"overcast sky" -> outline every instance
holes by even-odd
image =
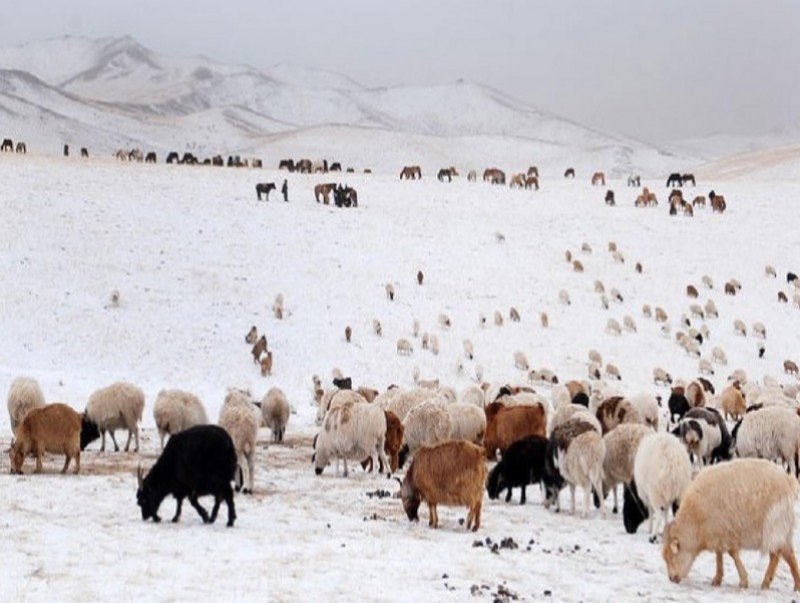
[[[155,51],[180,56],[200,54],[225,62],[247,63],[259,68],[287,61],[342,72],[369,86],[442,83],[461,78],[489,84],[535,106],[609,132],[619,132],[654,142],[718,133],[761,134],[776,128],[800,128],[800,2],[741,0],[631,0],[601,1],[465,0],[287,0],[4,0],[0,5],[4,44],[14,44],[68,34],[96,37],[128,34]]]

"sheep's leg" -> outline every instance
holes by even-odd
[[[602,482],[602,478],[598,477],[594,485],[594,488],[600,502],[600,507],[601,517],[605,519],[606,515],[605,499],[603,496]]]
[[[65,463],[61,472],[62,474],[66,473],[70,463],[71,459],[70,455],[67,453],[65,456]]]
[[[164,447],[165,432],[163,432],[159,430],[160,439],[160,443],[161,451],[163,451]]]
[[[474,518],[474,508],[475,507],[472,506],[468,507],[468,513],[466,521],[466,526],[468,532],[471,528],[473,524]]]
[[[730,550],[729,554],[734,561],[739,577],[739,586],[743,589],[747,589],[749,585],[748,576],[740,557],[738,550]]]
[[[574,484],[570,484],[570,496],[571,504],[570,509],[573,516],[576,514],[576,488]]]
[[[615,514],[619,513],[618,512],[618,487],[616,484],[613,488],[613,499],[614,503],[612,511]]]
[[[130,445],[132,438],[132,430],[129,430],[128,437],[125,447],[125,452],[129,452]]]
[[[41,473],[43,470],[43,466],[42,462],[44,451],[37,448],[35,452],[36,461],[36,465],[34,473]]]
[[[234,502],[233,492],[229,485],[225,489],[224,495],[225,501],[228,511],[228,518],[227,527],[233,527],[236,516]]]
[[[583,488],[584,492],[584,507],[582,515],[583,518],[587,518],[589,514],[590,507],[591,501],[591,490],[592,492],[591,486],[586,486]]]
[[[74,456],[75,462],[75,467],[73,473],[77,475],[80,471],[80,449],[78,449],[73,456]]]
[[[180,518],[182,510],[183,496],[176,496],[176,510],[174,515],[171,521],[174,523],[178,522]]]
[[[348,477],[349,473],[347,463],[347,458],[345,457],[343,457],[344,472],[343,475],[345,478]]]
[[[101,433],[102,440],[101,441],[101,447],[100,451],[103,452],[105,451],[106,441],[106,434],[105,430],[102,430]]]
[[[526,485],[522,485],[521,490],[521,495],[520,504],[522,505],[526,504]]]
[[[192,494],[193,495],[189,495],[189,500],[191,504],[196,510],[201,517],[203,523],[209,523],[209,516],[206,510],[200,505],[196,495]]]
[[[254,452],[252,452],[247,456],[248,474],[249,493],[252,494],[254,490]]]
[[[507,492],[505,500],[506,503],[510,502],[510,501],[512,497],[512,489],[513,488],[509,487],[507,488]]]
[[[711,583],[712,586],[717,587],[721,585],[723,577],[723,555],[722,551],[715,551],[716,559],[716,570],[715,575]]]
[[[119,451],[119,447],[116,441],[114,433],[114,430],[109,430],[109,434],[114,445],[114,449],[116,453],[117,452]]]
[[[788,546],[779,552],[781,556],[789,566],[794,583],[794,591],[800,591],[800,573],[794,551],[790,546]]]
[[[387,475],[391,477],[391,467],[388,462],[384,452],[385,444],[382,439],[377,446],[377,456],[380,464],[379,471],[382,474],[384,466],[386,469]]]
[[[769,556],[769,561],[761,586],[761,588],[765,590],[769,588],[773,580],[777,567],[779,560],[779,554],[776,552],[771,552]]]

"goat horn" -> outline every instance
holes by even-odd
[[[141,464],[137,467],[137,475],[138,487],[141,489],[143,486],[143,470]]]

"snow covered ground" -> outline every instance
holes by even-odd
[[[564,379],[586,377],[587,351],[594,347],[620,368],[624,392],[652,391],[651,370],[657,365],[682,378],[696,377],[698,364],[641,314],[642,303],[663,306],[674,329],[690,304],[684,289],[691,282],[716,301],[721,318],[708,322],[712,344],[724,347],[731,363],[713,378],[719,386],[734,368],[744,368],[752,379],[781,375],[784,358],[799,359],[800,308],[777,303],[786,270],[799,270],[800,244],[795,226],[798,179],[698,181],[700,195],[713,188],[728,199],[729,212],[721,216],[700,209],[693,219],[667,216],[663,180],[646,182],[663,203],[656,209],[634,209],[635,190],[614,179],[618,208],[604,206],[605,188],[591,188],[585,170],[573,181],[545,172],[539,193],[464,181],[441,184],[428,173],[421,182],[397,182],[395,174],[340,175],[359,191],[360,208],[342,211],[313,202],[313,184],[338,178],[261,171],[122,164],[112,161],[0,155],[0,255],[5,285],[0,300],[0,393],[20,374],[38,378],[48,401],[64,401],[81,410],[92,390],[122,378],[139,384],[147,394],[142,453],[100,453],[96,443],[83,455],[81,476],[58,476],[59,459],[48,458],[45,475],[8,476],[8,455],[0,456],[0,509],[5,559],[0,581],[0,600],[320,600],[324,597],[432,601],[492,600],[501,586],[525,600],[762,600],[756,588],[741,596],[729,560],[724,587],[712,591],[713,557],[701,556],[685,584],[670,584],[659,550],[644,534],[626,535],[620,516],[580,518],[546,512],[534,487],[526,506],[486,500],[479,533],[466,533],[460,524],[464,509],[441,509],[441,529],[408,522],[398,499],[374,495],[398,490],[397,482],[358,470],[345,480],[329,470],[315,478],[310,462],[314,420],[311,374],[328,377],[335,366],[359,384],[412,386],[412,368],[461,390],[472,382],[476,365],[467,361],[465,376],[453,372],[463,339],[471,338],[487,380],[523,381],[526,375],[514,369],[513,352],[522,349],[534,367],[551,367]],[[135,466],[150,466],[159,452],[151,406],[159,389],[177,386],[198,393],[215,419],[228,386],[249,387],[258,398],[273,384],[284,389],[294,409],[284,446],[268,446],[266,430],[257,462],[256,495],[236,497],[239,518],[234,529],[204,526],[189,508],[178,525],[143,523],[135,502]],[[266,331],[275,359],[272,377],[262,379],[242,338],[252,323]],[[417,340],[412,357],[397,357],[395,340],[410,337],[413,318],[441,339],[438,357],[422,350]],[[768,333],[766,358],[758,360],[755,339],[734,336],[733,319],[764,322]],[[255,202],[254,183],[289,177],[290,201]],[[478,315],[518,308],[523,321],[479,330]],[[624,302],[604,311],[593,288],[595,278],[622,291]],[[639,332],[615,337],[604,332],[608,317],[634,316]],[[789,572],[781,565],[771,596],[790,601]],[[743,557],[755,586],[768,561],[752,551]],[[268,310],[278,292],[284,293],[288,317],[277,322]],[[733,276],[744,284],[740,296],[722,296],[722,283]],[[0,414],[0,448],[7,451],[11,437],[8,416]],[[563,258],[568,248],[585,264],[585,274],[573,273]],[[520,548],[476,547],[476,540],[497,542],[511,536]],[[605,248],[615,240],[627,261],[617,265]],[[443,311],[452,318],[452,330],[441,332],[435,319]],[[121,292],[120,308],[106,308],[112,289]],[[767,262],[778,268],[778,281],[763,277]],[[383,293],[387,281],[398,289],[394,304]],[[371,319],[382,320],[383,338],[372,335]],[[704,273],[715,279],[713,292],[700,288]],[[572,306],[557,303],[561,288],[571,293]],[[548,312],[551,328],[542,329],[537,315]],[[353,343],[343,341],[346,325],[353,327]],[[423,287],[415,283],[417,269],[426,274]],[[594,248],[590,255],[579,252],[584,240]]]

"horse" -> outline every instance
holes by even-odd
[[[539,177],[539,173],[538,168],[537,166],[530,166],[527,171],[526,175],[529,177],[533,176],[537,178]]]
[[[605,204],[610,206],[614,206],[615,204],[615,198],[613,190],[608,189],[606,194],[605,197]]]
[[[63,155],[64,157],[68,157],[69,155],[69,145],[67,144],[66,143],[63,147]]]
[[[121,161],[126,161],[128,160],[128,156],[126,152],[122,149],[118,149],[113,156],[117,159]]]
[[[86,147],[82,147],[80,150],[80,154],[81,158],[89,158],[89,153],[87,148]]]
[[[605,181],[605,176],[603,172],[596,172],[592,175],[591,182],[591,186],[600,185],[605,186],[606,182]]]
[[[157,163],[157,156],[156,152],[150,151],[152,152],[148,152],[145,158],[145,163],[153,163],[153,164]]]
[[[18,154],[26,154],[27,152],[27,148],[26,143],[20,141],[20,142],[17,143],[15,152]]]
[[[627,184],[630,187],[637,187],[641,185],[641,179],[639,175],[635,175],[635,176],[632,175],[628,177]]]
[[[295,165],[293,159],[284,159],[279,161],[279,170],[285,169],[291,172],[295,172]]]
[[[671,173],[668,178],[666,182],[666,187],[675,186],[679,187],[683,185],[683,181],[682,177],[680,173]]]
[[[530,176],[525,179],[525,188],[529,190],[532,186],[533,187],[538,191],[539,190],[539,186],[538,177],[534,176]]]
[[[334,189],[334,203],[336,207],[358,207],[357,193],[354,189],[348,186],[344,187],[341,184]]]
[[[488,168],[484,171],[483,178],[484,182],[489,182],[492,184],[505,184],[505,173],[501,170],[497,168]]]
[[[716,192],[712,190],[708,195],[711,205],[713,212],[719,213],[723,213],[726,209],[726,202],[723,196],[714,194]]]
[[[327,206],[330,202],[329,194],[335,189],[336,185],[335,183],[327,183],[323,184],[319,184],[315,185],[314,189],[314,193],[317,203],[320,203],[322,197],[322,202]]]
[[[525,181],[525,175],[520,173],[519,173],[512,176],[509,183],[510,188],[520,188],[524,187]]]
[[[257,194],[257,198],[260,202],[262,193],[266,195],[266,201],[268,201],[269,193],[277,188],[274,182],[268,182],[266,183],[260,183],[256,184],[255,189]]]
[[[695,206],[700,206],[705,207],[706,203],[706,198],[703,196],[696,196],[692,203],[694,207]]]
[[[221,155],[217,155],[212,158],[211,159],[209,163],[214,166],[219,167],[224,167],[224,160],[222,156]]]
[[[468,173],[467,178],[469,182],[475,182],[477,178],[477,174],[475,170],[470,170]]]
[[[180,161],[181,164],[188,165],[196,165],[199,163],[197,158],[193,154],[189,152],[185,152],[183,156]]]
[[[406,179],[407,180],[415,180],[421,177],[421,168],[418,166],[405,166],[402,170],[400,174],[400,180]]]
[[[178,153],[173,151],[168,154],[166,161],[167,164],[180,163],[179,157]]]
[[[253,158],[251,164],[253,168],[263,168],[263,161],[259,158]]]
[[[312,173],[312,164],[311,160],[307,159],[300,159],[295,164],[295,171],[301,173],[305,173],[309,174]]]
[[[575,178],[575,169],[570,167],[565,170],[564,174],[564,178]]]
[[[335,162],[331,163],[329,171],[334,172],[340,172],[342,171],[342,167],[340,162]]]
[[[437,178],[442,183],[446,177],[449,183],[452,181],[452,173],[450,168],[443,168],[438,171]]]
[[[689,182],[691,182],[692,186],[696,186],[695,178],[693,174],[689,173],[685,174],[683,174],[681,178],[683,186]]]
[[[0,151],[3,152],[13,152],[14,148],[14,145],[12,140],[8,138],[4,139],[3,139],[2,145],[0,147]]]

